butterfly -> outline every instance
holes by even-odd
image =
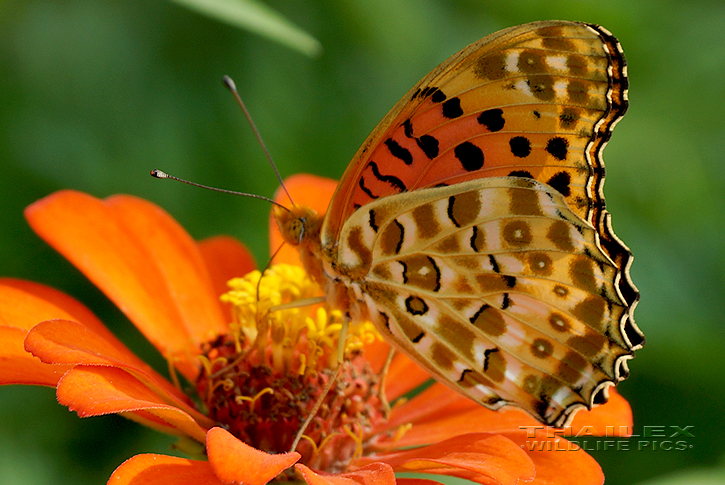
[[[620,44],[612,34],[597,25],[564,21],[542,21],[509,28],[488,36],[460,51],[423,78],[385,117],[359,149],[343,175],[324,217],[305,206],[273,210],[284,240],[297,247],[305,269],[320,284],[330,305],[343,311],[348,321],[370,320],[390,343],[429,371],[437,380],[493,410],[510,404],[522,408],[547,425],[565,426],[577,410],[607,402],[609,387],[628,377],[628,361],[645,341],[632,316],[640,294],[630,278],[631,252],[613,232],[603,196],[604,168],[601,152],[628,106],[626,64]]]

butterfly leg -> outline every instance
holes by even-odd
[[[395,353],[395,349],[391,347],[383,367],[380,373],[379,383],[378,388],[378,397],[381,403],[386,419],[390,416],[391,411],[391,407],[387,399],[385,391],[387,378],[389,369],[393,359]]]
[[[338,341],[338,354],[337,365],[333,373],[326,384],[312,409],[298,431],[298,432],[292,445],[290,451],[294,451],[302,438],[306,429],[319,410],[321,405],[331,388],[337,380],[344,361],[344,353],[349,322],[346,318],[342,324]]]

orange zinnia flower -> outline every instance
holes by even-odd
[[[172,383],[148,366],[116,339],[90,311],[71,297],[37,283],[0,278],[0,383],[56,386],[59,401],[83,417],[115,413],[199,445],[207,460],[148,454],[134,456],[118,467],[108,482],[168,484],[259,484],[300,477],[310,484],[371,483],[396,483],[395,471],[462,477],[480,483],[602,484],[602,470],[592,458],[559,435],[553,436],[538,428],[534,447],[529,436],[538,422],[517,408],[494,413],[437,383],[406,402],[398,401],[387,418],[379,396],[379,375],[388,350],[368,323],[351,328],[345,360],[337,383],[326,396],[295,451],[288,451],[300,426],[315,404],[336,363],[340,314],[322,305],[267,312],[271,306],[319,294],[290,251],[281,253],[278,262],[293,263],[271,267],[261,280],[246,249],[232,238],[218,237],[196,243],[170,216],[151,203],[129,196],[114,196],[102,201],[82,193],[61,191],[31,205],[25,213],[33,229],[78,268],[118,306],[169,362]],[[631,410],[624,399],[613,391],[608,404],[576,416],[571,432],[586,430],[589,436],[631,429]],[[431,377],[403,355],[396,355],[387,374],[386,396],[392,403]],[[289,181],[296,201],[324,211],[335,185],[331,180],[301,175]],[[182,392],[178,374],[197,388],[193,399]],[[412,478],[397,478],[400,483],[424,483]],[[273,227],[273,240],[280,240]]]

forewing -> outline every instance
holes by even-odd
[[[608,254],[623,273],[617,284],[630,309],[634,309],[639,293],[629,277],[631,253],[612,231],[602,192],[604,169],[601,153],[615,125],[627,109],[627,87],[626,64],[620,44],[607,30],[595,25],[563,21],[542,21],[510,28],[485,37],[451,57],[413,87],[379,124],[359,150],[343,176],[327,213],[322,233],[322,247],[334,247],[345,220],[357,209],[382,198],[404,192],[488,177],[523,176],[545,183],[561,194],[571,210],[594,227],[599,236],[600,250]],[[630,336],[643,342],[642,333]]]

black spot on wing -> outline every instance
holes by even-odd
[[[477,119],[478,123],[485,126],[490,132],[496,132],[501,130],[505,126],[505,121],[502,115],[503,111],[500,109],[492,109],[481,112]]]
[[[416,139],[417,144],[429,159],[432,159],[438,156],[439,150],[439,141],[434,137],[430,135],[424,135]]]
[[[488,359],[490,354],[494,352],[499,352],[499,348],[496,347],[496,348],[484,350],[484,371],[485,373],[488,369],[488,363],[489,365]]]
[[[530,141],[525,137],[521,136],[517,136],[512,138],[509,142],[511,153],[515,156],[519,158],[524,158],[528,156],[531,152],[531,146]]]
[[[460,105],[460,98],[455,97],[445,101],[442,105],[442,112],[444,117],[450,119],[454,119],[459,117],[463,115],[463,111]]]
[[[483,245],[484,241],[484,237],[483,232],[479,231],[478,227],[474,225],[472,228],[472,233],[471,237],[469,241],[470,246],[475,252],[479,252]]]
[[[571,193],[570,187],[571,177],[569,173],[565,171],[561,171],[550,178],[547,183],[563,195],[568,197]]]
[[[450,196],[448,201],[447,210],[447,214],[449,218],[449,219],[455,226],[461,228],[460,224],[456,219],[454,213],[455,200],[456,200],[455,196]]]
[[[399,235],[399,239],[397,242],[395,250],[395,254],[399,254],[405,237],[405,229],[403,225],[396,219],[392,220],[396,225],[399,232],[397,234]]]
[[[419,88],[420,97],[425,97],[429,96],[432,92],[436,90],[437,88],[431,86],[427,86],[421,90]]]
[[[484,155],[481,149],[471,142],[465,141],[454,148],[454,154],[461,164],[464,169],[469,172],[481,169],[484,164]]]
[[[370,198],[375,199],[379,197],[374,194],[373,194],[371,190],[365,186],[364,177],[359,178],[359,186],[363,192],[367,194]]]
[[[547,144],[546,151],[554,157],[559,160],[565,160],[567,156],[568,148],[568,140],[564,138],[560,137],[554,137],[549,140]]]
[[[379,228],[378,224],[377,224],[375,219],[376,217],[375,211],[372,208],[369,212],[369,224],[373,231],[377,233]]]
[[[408,119],[403,122],[404,133],[407,138],[414,138],[412,124],[410,119]]]
[[[490,254],[489,257],[489,261],[492,267],[493,272],[498,273],[500,272],[500,269],[496,260],[494,256]]]
[[[467,373],[472,372],[474,371],[471,369],[464,369],[461,374],[458,380],[458,382],[463,382]]]
[[[400,263],[403,269],[402,270],[403,283],[406,284],[408,283],[408,279],[407,270],[408,270],[407,265],[406,263],[402,261],[398,261],[399,265]]]
[[[388,138],[385,142],[385,144],[388,148],[391,154],[402,161],[407,165],[411,165],[413,161],[413,157],[409,150],[403,147],[394,140],[392,138]]]
[[[391,175],[385,175],[381,174],[378,168],[376,163],[374,161],[370,161],[368,165],[372,171],[374,176],[380,181],[389,184],[399,192],[402,192],[408,189],[407,188],[400,178]]]
[[[390,326],[390,318],[387,314],[383,312],[379,312],[379,314],[383,321],[384,325],[388,331],[392,333]]]
[[[416,296],[409,296],[405,301],[406,309],[410,314],[418,316],[424,315],[428,312],[429,308],[426,302],[420,298]]]
[[[487,304],[483,304],[481,307],[469,320],[472,323],[476,322],[476,321],[482,313],[490,308],[492,308]]]
[[[438,292],[440,290],[441,286],[441,273],[440,269],[435,261],[432,257],[428,256],[427,257],[428,259],[430,264],[433,268],[435,271],[436,275],[435,279],[436,283],[436,285],[433,289],[434,292]]]
[[[534,178],[532,174],[530,172],[522,170],[517,170],[509,173],[508,176],[523,177],[532,179]]]
[[[433,90],[431,96],[431,100],[435,103],[439,103],[445,100],[446,100],[447,97],[440,89],[436,88],[432,88]]]

